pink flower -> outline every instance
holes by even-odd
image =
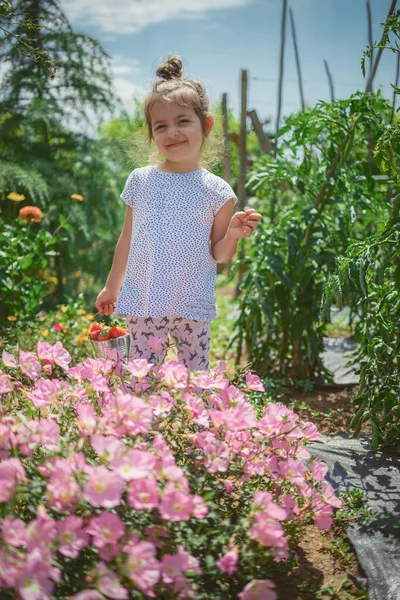
[[[229,480],[223,480],[223,484],[227,493],[230,494],[233,492],[234,488],[234,487],[233,483]]]
[[[169,554],[165,554],[162,558],[161,566],[162,580],[165,583],[175,583],[186,571],[190,571],[201,576],[202,572],[200,565],[199,560],[186,551],[182,545],[178,545],[178,553],[173,555]]]
[[[54,463],[53,468],[47,488],[46,493],[46,498],[48,503],[51,507],[61,511],[72,509],[77,503],[82,495],[80,487],[74,478],[73,467],[67,459],[59,458]]]
[[[324,480],[325,477],[328,471],[328,468],[326,464],[321,461],[317,459],[312,462],[311,466],[311,470],[312,476],[316,479],[320,481]]]
[[[231,575],[236,572],[237,568],[238,558],[238,552],[236,548],[230,550],[220,558],[217,565],[220,570],[226,574]]]
[[[272,581],[268,580],[251,580],[238,595],[238,600],[277,600],[277,595],[275,591],[275,585]]]
[[[59,341],[54,344],[53,348],[53,352],[54,362],[64,370],[67,371],[69,367],[69,363],[71,362],[71,356],[67,350],[65,349],[60,341]]]
[[[37,551],[28,556],[27,560],[17,579],[15,586],[18,592],[18,596],[23,600],[50,600],[53,592],[54,585],[51,579],[53,574],[51,566],[40,555]]]
[[[87,546],[89,542],[89,538],[88,533],[82,529],[83,522],[81,518],[74,516],[69,516],[65,520],[57,522],[58,538],[58,551],[63,555],[72,558],[77,558],[79,555],[81,550]]]
[[[33,380],[37,377],[41,370],[41,366],[36,357],[33,353],[20,350],[19,357],[19,362],[20,368],[22,373],[26,374],[29,378]]]
[[[298,460],[288,457],[286,460],[279,462],[279,470],[280,474],[288,480],[294,483],[300,482],[304,480],[304,476],[306,472],[306,468],[302,462]]]
[[[153,364],[148,362],[146,359],[135,359],[127,363],[126,369],[129,371],[140,380],[146,377]]]
[[[158,375],[162,378],[164,383],[169,387],[173,387],[179,389],[185,388],[186,386],[188,375],[188,370],[186,366],[176,361],[170,361],[163,364]]]
[[[153,477],[148,479],[133,480],[129,487],[128,500],[135,510],[139,510],[155,508],[158,506],[158,489],[157,482]]]
[[[339,508],[342,506],[342,501],[337,497],[335,495],[334,489],[331,484],[326,481],[322,481],[322,497],[323,501],[330,505],[334,507]]]
[[[99,434],[91,435],[91,440],[90,440],[92,447],[95,451],[101,460],[109,461],[122,456],[125,451],[126,447],[124,443],[116,437],[110,436],[104,436]]]
[[[246,387],[250,389],[250,390],[257,391],[265,392],[265,389],[260,379],[257,375],[251,374],[250,372],[246,374]]]
[[[3,350],[2,355],[2,360],[5,366],[9,367],[10,368],[17,368],[17,364],[16,359],[13,355]]]
[[[255,518],[256,520],[250,530],[250,537],[265,546],[273,548],[276,552],[276,558],[284,558],[288,556],[288,545],[284,535],[284,531],[280,523],[267,518],[261,513],[256,513]]]
[[[160,513],[163,519],[167,519],[173,521],[186,521],[190,519],[193,507],[193,499],[187,494],[178,490],[171,490],[163,495],[159,508]]]
[[[54,326],[54,330],[55,329],[58,331],[62,331],[63,329],[63,328],[60,324],[56,323],[52,326]]]
[[[317,427],[312,423],[307,422],[303,422],[301,425],[301,429],[303,438],[303,442],[305,443],[309,441],[316,441],[322,439],[322,435],[318,432]]]
[[[241,400],[236,406],[219,410],[210,410],[209,413],[214,423],[218,427],[223,425],[226,430],[231,431],[237,431],[251,428],[255,426],[256,424],[255,412],[251,404],[246,400]]]
[[[195,518],[202,518],[208,514],[208,508],[205,503],[203,498],[199,495],[196,494],[192,496],[193,502],[193,507],[192,516]]]
[[[52,363],[54,362],[53,355],[53,346],[47,342],[42,342],[38,341],[36,346],[37,352],[39,359]]]
[[[97,586],[101,593],[105,595],[107,598],[111,598],[113,600],[124,600],[128,599],[128,591],[121,585],[117,576],[114,572],[107,568],[104,563],[100,562],[97,567],[97,572],[99,577],[97,581]]]
[[[119,539],[125,534],[125,528],[119,516],[113,513],[103,511],[99,516],[92,518],[89,524],[86,528],[86,532],[93,536],[93,543],[95,547],[102,548],[110,544],[117,544]]]
[[[258,421],[257,426],[261,431],[267,435],[280,435],[288,432],[295,428],[299,416],[296,414],[281,403],[274,403],[270,402],[265,408],[263,417]]]
[[[263,513],[266,518],[280,520],[287,520],[287,514],[285,510],[273,502],[273,498],[271,493],[259,491],[255,491],[253,499],[253,506],[258,509]]]
[[[125,568],[127,575],[138,589],[144,594],[155,598],[154,587],[160,579],[160,566],[155,557],[156,547],[149,542],[139,540],[136,544],[132,544],[127,550],[128,558],[125,564]]]
[[[99,418],[94,410],[93,406],[89,403],[84,403],[76,406],[75,408],[79,416],[79,428],[80,434],[84,437],[86,437],[93,434],[96,428],[97,423]]]
[[[150,406],[143,401],[140,397],[129,394],[125,394],[118,390],[115,402],[115,409],[110,410],[109,416],[114,422],[118,423],[118,432],[132,435],[136,435],[142,433],[146,434],[150,426],[152,419],[152,410]]]
[[[25,476],[25,471],[19,459],[17,458],[10,458],[0,462],[0,502],[6,502],[12,499],[14,495],[16,486],[20,483]]]
[[[150,452],[133,449],[131,449],[125,456],[119,459],[115,459],[110,462],[110,467],[118,473],[123,480],[128,481],[135,479],[141,479],[149,476],[150,473],[154,470],[156,463],[156,459]]]
[[[84,490],[90,504],[95,507],[114,508],[120,504],[122,491],[124,486],[124,482],[116,473],[110,472],[106,467],[100,466],[98,467],[92,467],[89,480],[86,485]]]
[[[40,436],[40,442],[42,446],[51,451],[57,451],[59,448],[60,433],[60,429],[57,423],[53,421],[47,420],[41,421],[38,429]]]
[[[230,455],[228,446],[224,443],[214,444],[209,443],[203,447],[204,452],[206,457],[205,465],[209,473],[226,472],[228,468],[229,464],[229,457]]]
[[[0,394],[4,394],[12,391],[13,390],[13,386],[11,384],[9,377],[6,375],[0,374]]]
[[[8,544],[12,546],[17,547],[23,546],[26,544],[25,525],[23,521],[19,519],[15,519],[7,517],[3,519],[2,526],[2,532],[3,540]]]
[[[49,552],[51,547],[57,536],[57,526],[56,522],[48,516],[43,506],[39,506],[37,509],[37,518],[29,523],[26,528],[26,544],[28,553],[34,553],[38,551],[42,559]]]
[[[35,386],[32,392],[28,394],[29,399],[31,400],[36,409],[46,405],[55,404],[58,400],[59,394],[63,387],[61,380],[57,379],[47,380],[49,379],[40,378],[35,381]]]

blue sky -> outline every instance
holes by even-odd
[[[256,109],[263,120],[269,118],[275,121],[277,102],[277,87],[282,0],[112,0],[61,0],[61,4],[76,30],[95,36],[111,56],[116,89],[128,106],[133,94],[145,94],[154,78],[157,64],[171,52],[183,56],[186,76],[198,79],[204,83],[212,101],[220,101],[223,92],[227,92],[230,105],[237,114],[239,107],[239,71],[247,67],[249,75],[248,107]],[[319,99],[329,100],[329,90],[323,60],[327,59],[333,76],[336,97],[346,97],[365,86],[360,67],[362,52],[367,44],[366,0],[288,0],[295,18],[306,102],[312,105]],[[288,19],[285,62],[283,115],[297,110],[300,106],[297,78],[290,24]],[[389,98],[392,94],[390,84],[395,78],[395,55],[385,51],[377,74],[375,87],[382,86],[383,91]],[[374,41],[379,40],[382,32],[380,25],[385,19],[392,0],[371,0]]]

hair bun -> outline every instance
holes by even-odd
[[[174,56],[168,58],[166,62],[161,63],[157,69],[156,74],[159,77],[167,81],[174,79],[178,79],[182,78],[182,63],[181,58]]]

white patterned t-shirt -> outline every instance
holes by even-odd
[[[132,235],[124,282],[117,300],[115,315],[122,317],[130,315],[152,317],[160,317],[175,314],[185,318],[208,321],[216,317],[215,282],[216,278],[216,262],[212,255],[210,236],[215,216],[224,203],[233,197],[235,205],[237,198],[230,185],[221,178],[204,169],[186,173],[163,172],[152,165],[133,170],[129,176],[121,196],[124,202],[132,207]]]

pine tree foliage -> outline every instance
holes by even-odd
[[[58,0],[12,0],[12,11],[0,21],[5,29],[57,62],[57,71],[54,77],[50,76],[45,64],[32,54],[24,54],[18,44],[13,44],[9,35],[0,36],[0,59],[5,68],[5,73],[0,82],[0,205],[6,221],[14,216],[14,207],[6,198],[11,191],[25,194],[27,204],[36,204],[44,211],[51,232],[68,218],[67,243],[57,248],[60,253],[56,266],[59,283],[57,300],[62,302],[64,293],[75,295],[80,287],[79,279],[73,280],[72,273],[80,271],[83,276],[99,285],[111,263],[116,240],[116,230],[121,220],[121,210],[117,204],[118,174],[111,166],[107,157],[107,149],[91,123],[113,113],[116,104],[109,67],[109,57],[96,40],[89,36],[74,32]],[[84,197],[83,202],[79,204],[70,197],[75,193]],[[29,23],[38,24],[33,29]]]

